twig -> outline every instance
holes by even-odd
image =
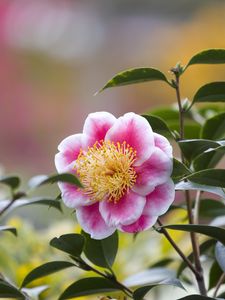
[[[224,282],[225,278],[225,273],[222,273],[222,274],[219,279],[216,286],[213,296],[215,298],[217,295],[219,289],[223,282]]]
[[[205,296],[207,295],[203,274],[203,272],[200,259],[200,255],[199,246],[196,235],[193,231],[190,233],[193,252],[194,260],[197,272],[196,277],[196,278],[201,295]],[[182,106],[180,92],[180,85],[179,81],[180,73],[179,66],[171,70],[175,76],[175,80],[176,79],[174,83],[179,110],[180,133],[180,140],[184,140],[184,114],[185,112]],[[185,194],[189,223],[194,225],[194,221],[192,211],[192,205],[189,191],[187,190],[186,189]],[[185,163],[185,161],[182,151],[181,154],[182,162]]]
[[[195,275],[195,276],[199,276],[198,272],[197,271],[194,266],[193,266],[191,262],[185,255],[182,251],[177,245],[171,237],[167,230],[165,228],[161,227],[160,228],[160,232],[164,234],[164,235],[167,239],[171,245],[176,251],[183,260]],[[160,226],[163,226],[163,224],[158,218],[158,221],[157,221]]]

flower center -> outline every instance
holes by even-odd
[[[137,175],[133,167],[132,166],[136,158],[136,152],[130,145],[125,142],[121,143],[116,143],[109,141],[96,142],[92,147],[89,147],[87,153],[81,150],[75,164],[75,168],[84,186],[83,192],[93,201],[100,201],[106,199],[110,201],[118,202],[121,197],[130,190],[135,183]]]

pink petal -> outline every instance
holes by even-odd
[[[153,192],[146,196],[147,201],[144,209],[144,213],[153,216],[159,216],[165,213],[173,202],[175,197],[175,189],[173,181],[170,178],[167,182],[161,185],[157,186]]]
[[[125,225],[130,224],[136,221],[141,215],[146,202],[146,201],[145,197],[143,197],[131,191],[130,191],[122,197],[116,204],[112,201],[107,201],[107,200],[100,202],[99,207],[100,212],[105,222],[111,226]]]
[[[104,140],[109,140],[111,141],[123,143],[124,141],[132,147],[137,151],[137,158],[134,165],[140,165],[149,158],[152,153],[154,149],[154,139],[152,130],[149,124],[145,118],[138,115],[134,113],[128,113],[123,116],[117,119],[117,120],[111,128],[107,133]]]
[[[66,206],[70,207],[71,208],[77,208],[81,206],[84,206],[93,204],[93,203],[88,197],[83,194],[82,190],[73,185],[66,183],[58,183],[62,195],[62,199]]]
[[[145,231],[146,230],[153,226],[156,222],[157,221],[157,217],[153,216],[144,215],[140,215],[142,216],[135,222],[129,225],[124,225],[119,228],[122,231],[130,233],[136,233],[141,231]]]
[[[172,158],[173,155],[172,154],[173,150],[171,145],[167,139],[163,136],[159,134],[155,133],[154,132],[154,136],[155,146],[159,148],[171,158]]]
[[[144,162],[141,166],[135,168],[137,175],[137,179],[135,185],[132,189],[134,191],[142,195],[146,195],[153,191],[156,186],[165,182],[168,180],[171,174],[172,170],[172,159],[167,156],[163,151],[156,147],[153,153],[148,160]]]
[[[77,158],[80,152],[80,149],[82,149],[84,143],[85,137],[83,134],[76,134],[70,136],[66,138],[59,144],[58,149],[60,152],[55,155],[55,162],[56,168],[58,172],[67,172],[69,168],[70,170],[72,165]]]
[[[113,234],[116,229],[115,227],[111,227],[106,224],[101,215],[99,211],[99,204],[98,202],[90,206],[82,207],[76,210],[77,219],[84,231],[90,234],[92,238],[97,239],[103,239]]]
[[[89,146],[91,146],[97,141],[104,140],[106,134],[109,129],[110,129],[117,119],[111,114],[107,112],[97,112],[89,114],[85,121],[83,129],[83,131],[89,138]]]

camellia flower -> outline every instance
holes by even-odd
[[[63,140],[58,147],[59,152],[55,157],[55,162],[58,173],[69,172],[78,176],[85,188],[81,188],[65,183],[59,183],[63,201],[68,207],[75,208],[78,221],[83,229],[95,239],[102,239],[108,237],[117,229],[125,232],[134,233],[145,230],[154,225],[158,217],[166,212],[173,201],[175,193],[173,182],[170,178],[172,170],[172,147],[166,138],[152,131],[151,127],[145,118],[134,113],[128,113],[117,119],[112,114],[105,112],[98,112],[89,114],[84,124],[83,133],[71,135]]]

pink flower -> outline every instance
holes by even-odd
[[[166,212],[174,199],[174,185],[170,177],[172,170],[172,147],[166,138],[154,132],[145,118],[133,113],[128,113],[117,119],[112,114],[105,112],[98,112],[89,114],[84,124],[83,133],[72,135],[63,140],[58,147],[59,152],[55,157],[55,162],[58,172],[68,172],[78,175],[84,186],[83,190],[67,183],[59,183],[63,201],[68,207],[75,208],[78,221],[83,229],[95,239],[102,239],[108,237],[117,229],[126,232],[133,233],[145,230],[154,225],[158,217]]]

